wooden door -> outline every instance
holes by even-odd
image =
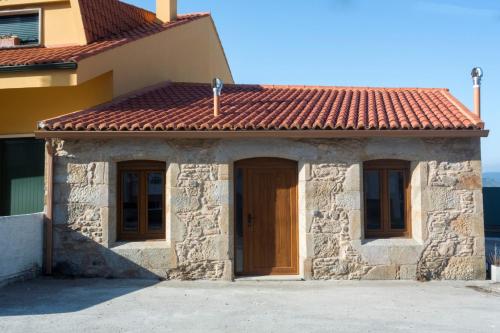
[[[243,237],[243,268],[242,275],[265,275],[298,274],[297,201],[297,163],[292,161],[272,158],[257,158],[239,162],[236,166],[242,179],[241,214]]]

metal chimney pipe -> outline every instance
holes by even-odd
[[[212,83],[212,84],[214,99],[213,98],[214,104],[213,109],[214,117],[216,117],[220,114],[220,110],[221,106],[220,98],[222,91],[223,86],[223,82],[220,78],[215,78]]]
[[[219,115],[220,111],[220,96],[215,93],[214,96],[214,108],[213,106],[214,117],[217,117]]]
[[[476,67],[472,69],[471,75],[473,80],[474,102],[474,112],[480,119],[481,115],[481,81],[483,76],[483,72],[481,68],[480,67]]]

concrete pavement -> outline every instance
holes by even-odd
[[[114,280],[92,279],[60,280],[43,278],[38,280],[6,286],[0,290],[0,332],[213,332],[500,332],[500,286],[483,281],[473,282],[431,282],[425,283],[406,281],[328,281],[288,282],[284,281],[194,282],[160,282],[144,280]]]

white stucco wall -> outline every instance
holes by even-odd
[[[0,286],[14,279],[32,276],[38,273],[42,265],[43,253],[43,212],[34,214],[4,217],[0,217]]]

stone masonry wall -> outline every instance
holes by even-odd
[[[443,278],[448,279],[472,279],[478,277],[475,268],[484,265],[484,232],[480,226],[483,222],[481,216],[477,211],[482,211],[482,207],[475,205],[479,200],[481,184],[480,174],[475,173],[471,162],[442,162],[433,161],[428,163],[428,184],[429,191],[428,202],[429,206],[427,219],[428,231],[428,238],[418,264],[419,277],[425,279]]]
[[[353,216],[355,209],[360,210],[360,206],[350,197],[346,187],[346,174],[349,167],[347,163],[325,164],[311,164],[311,176],[307,186],[309,193],[313,217],[310,231],[313,241],[313,263],[312,278],[317,279],[358,279],[365,275],[370,269],[359,253],[354,250],[351,243],[350,231],[351,225],[350,215]]]
[[[484,247],[480,153],[480,139],[311,139],[181,140],[135,139],[53,141],[56,148],[54,188],[55,229],[54,268],[63,275],[126,277],[149,277],[165,279],[233,279],[233,163],[240,159],[256,157],[279,157],[298,161],[299,170],[299,245],[301,274],[308,279],[484,279]],[[161,242],[116,242],[116,163],[127,160],[154,160],[166,162],[166,239]],[[411,161],[412,209],[411,219],[412,239],[391,239],[365,240],[363,229],[362,162],[368,160],[390,158]]]
[[[220,253],[220,248],[223,247],[224,239],[221,239],[221,206],[220,189],[217,179],[219,170],[217,165],[201,164],[182,164],[176,179],[176,188],[172,195],[175,202],[173,206],[178,208],[174,212],[185,231],[182,241],[176,242],[175,249],[178,260],[178,266],[174,273],[171,277],[175,278],[204,279],[218,279],[222,277],[224,269],[224,258]]]

